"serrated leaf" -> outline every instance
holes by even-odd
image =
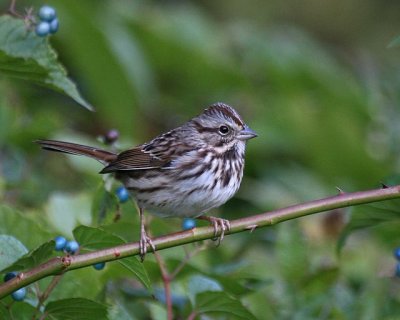
[[[39,38],[32,30],[28,30],[23,20],[12,17],[8,15],[4,15],[0,17],[0,72],[7,75],[29,81],[52,89],[68,96],[87,109],[92,110],[92,106],[82,98],[75,85],[67,76],[66,70],[57,60],[57,54],[49,44],[48,38]]]
[[[97,302],[88,299],[80,298],[69,298],[71,299],[66,299],[49,302],[45,308],[45,312],[49,319],[60,320],[80,320],[95,319],[97,320],[108,319],[108,314],[106,306]]]
[[[75,238],[84,250],[94,251],[95,250],[107,248],[119,245],[126,243],[123,239],[116,235],[105,231],[101,229],[92,227],[84,226],[80,226],[75,228],[73,232]],[[137,278],[146,288],[150,288],[150,280],[146,270],[141,262],[135,257],[128,257],[123,259],[117,260],[121,265],[134,274]]]
[[[378,224],[400,220],[400,200],[396,199],[398,200],[393,200],[381,202],[377,202],[372,204],[364,205],[353,207],[350,220],[346,226],[341,233],[337,243],[337,251],[340,252],[344,245],[349,235],[357,230],[379,225]]]
[[[196,297],[196,304],[195,309],[198,314],[209,313],[221,313],[225,315],[225,316],[229,315],[228,319],[256,319],[254,315],[247,309],[243,305],[240,300],[234,298],[221,291],[218,292],[212,291],[200,293]]]
[[[25,270],[37,266],[41,263],[47,260],[52,256],[55,247],[55,243],[52,239],[51,241],[45,243],[40,246],[36,249],[30,252],[19,259],[7,268],[1,271],[1,273],[4,273],[12,271],[16,271]]]
[[[7,235],[0,235],[0,270],[5,268],[12,264],[16,261],[22,256],[28,252],[27,248],[17,239],[15,237]]]

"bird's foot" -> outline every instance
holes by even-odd
[[[213,225],[214,231],[214,236],[213,241],[218,241],[216,246],[219,246],[222,241],[223,241],[224,237],[226,231],[230,231],[231,228],[229,220],[224,219],[210,216],[201,216],[197,218],[208,221]]]
[[[147,234],[145,231],[146,230],[142,230],[140,237],[139,246],[139,250],[141,261],[142,263],[144,260],[145,256],[147,252],[147,246],[149,245],[152,251],[155,252],[156,249],[154,244],[152,240]]]

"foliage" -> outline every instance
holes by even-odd
[[[139,223],[134,206],[129,202],[118,204],[114,191],[120,185],[96,174],[102,167],[91,160],[42,152],[32,141],[41,138],[54,138],[102,146],[99,136],[116,127],[122,136],[115,147],[122,148],[140,143],[187,120],[212,102],[223,101],[236,107],[260,137],[249,142],[244,180],[238,196],[217,211],[224,217],[231,219],[333,194],[337,185],[345,191],[372,188],[393,177],[398,169],[399,139],[398,122],[400,118],[397,37],[392,43],[393,48],[383,50],[395,36],[392,26],[400,27],[381,2],[368,0],[360,11],[355,0],[340,4],[350,17],[335,14],[334,1],[324,9],[315,1],[299,9],[288,1],[272,3],[207,2],[74,1],[60,0],[49,4],[56,6],[60,25],[58,33],[50,38],[39,38],[26,28],[22,20],[4,14],[0,19],[0,270],[22,271],[60,253],[51,250],[56,235],[77,239],[83,252],[139,240]],[[174,313],[178,319],[204,314],[213,319],[367,319],[387,319],[396,317],[400,311],[398,292],[399,282],[394,276],[393,248],[399,245],[399,209],[395,202],[321,214],[246,234],[227,237],[218,249],[207,242],[205,251],[200,243],[163,251],[160,255],[171,273],[190,257],[171,283]],[[46,313],[50,319],[166,319],[165,290],[158,262],[150,253],[142,264],[134,257],[107,263],[105,269],[84,268],[65,274],[38,311],[38,294],[45,291],[53,279],[47,278],[29,287],[26,301],[12,303],[10,296],[0,301],[0,319],[31,318],[35,312]],[[182,221],[153,218],[150,229],[153,235],[161,235],[180,230]],[[36,10],[43,4],[36,1],[17,1],[18,10],[33,5]],[[80,108],[79,104],[88,108],[93,104],[96,113]],[[4,13],[8,4],[0,4]]]
[[[36,35],[29,31],[23,21],[3,14],[0,19],[0,37],[3,41],[1,42],[0,57],[1,61],[0,70],[4,74],[30,81],[46,86],[66,94],[87,108],[91,109],[91,106],[81,97],[73,83],[66,77],[66,73],[62,66],[57,61],[55,52],[48,45],[46,40],[39,39]]]

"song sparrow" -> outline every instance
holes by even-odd
[[[212,208],[219,207],[231,198],[239,188],[243,174],[245,146],[248,139],[254,138],[258,135],[245,124],[238,113],[231,107],[223,103],[216,103],[205,109],[203,113],[180,126],[155,138],[149,142],[117,154],[92,147],[65,142],[50,140],[41,140],[37,141],[44,149],[91,157],[106,165],[99,173],[112,173],[124,184],[136,201],[139,209],[140,223],[140,253],[142,261],[146,253],[148,244],[155,251],[153,243],[146,233],[142,210],[146,209],[157,215],[164,217],[190,217],[204,219],[213,224],[215,237],[222,241],[225,231],[230,229],[229,221],[224,219],[202,215]]]

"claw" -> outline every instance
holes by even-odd
[[[147,236],[147,235],[143,228],[141,234],[139,242],[139,250],[141,261],[142,263],[144,260],[145,256],[147,252],[147,246],[149,245],[154,253],[156,249],[154,243],[153,243],[151,238]]]
[[[206,220],[210,222],[213,226],[214,230],[214,236],[213,241],[218,241],[216,246],[218,247],[221,243],[223,241],[224,237],[226,231],[230,231],[231,228],[229,220],[224,219],[220,218],[204,216],[200,216],[199,219]]]
[[[146,254],[147,252],[147,246],[149,245],[154,253],[156,250],[155,246],[151,239],[147,234],[145,228],[143,210],[140,206],[139,208],[140,224],[140,233],[139,248],[139,252],[141,260],[141,262],[143,262]]]

